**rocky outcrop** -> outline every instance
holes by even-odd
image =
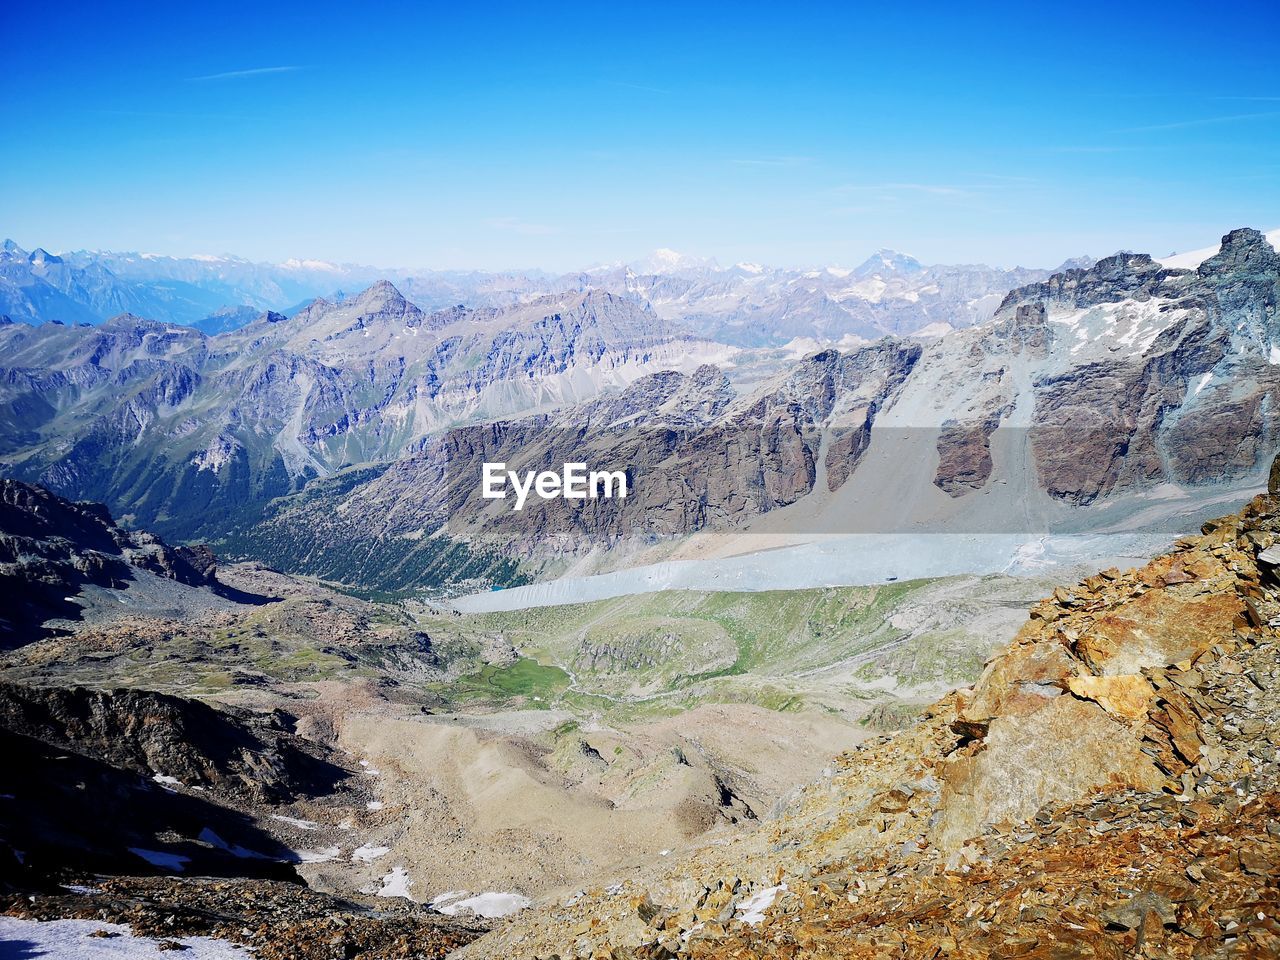
[[[973,960],[996,956],[1039,958],[1275,956],[1280,940],[1272,905],[1280,902],[1280,767],[1276,751],[1280,733],[1280,500],[1263,495],[1137,571],[1108,570],[1055,593],[1032,608],[1028,624],[971,689],[948,695],[912,727],[837,758],[829,775],[792,796],[756,833],[697,850],[683,861],[525,918],[477,943],[465,956],[562,954],[701,958],[951,956]]]
[[[43,489],[11,480],[0,480],[0,645],[28,642],[44,636],[44,622],[54,618],[77,619],[80,611],[71,600],[88,583],[105,588],[125,588],[140,569],[187,586],[220,589],[216,577],[216,558],[206,546],[172,548],[150,533],[127,531],[116,525],[104,505],[92,503],[73,503]]]
[[[260,803],[281,803],[332,792],[345,773],[331,763],[318,748],[292,734],[290,717],[278,712],[263,716],[219,710],[200,702],[164,694],[135,690],[95,691],[77,687],[68,689],[0,683],[0,729],[97,760],[145,778],[169,777],[215,794]]]

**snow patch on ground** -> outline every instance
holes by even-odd
[[[527,897],[514,892],[488,892],[472,895],[467,891],[450,891],[433,899],[430,905],[437,912],[452,916],[462,913],[471,913],[485,918],[494,919],[507,916],[529,907],[532,901]]]
[[[737,909],[737,918],[747,924],[754,925],[763,921],[766,910],[772,906],[779,892],[786,891],[788,886],[784,883],[777,886],[763,889],[754,894],[740,904]]]
[[[134,936],[125,925],[86,920],[60,920],[43,922],[0,916],[0,957],[42,957],[51,960],[169,960],[176,954],[158,949],[160,941],[150,938]],[[175,938],[185,949],[178,954],[186,960],[253,960],[253,954],[243,948],[225,941],[204,937]],[[114,935],[110,937],[94,937],[89,935],[104,930]]]
[[[353,862],[370,862],[381,857],[390,852],[390,848],[386,846],[379,846],[371,844],[365,844],[355,849],[352,853],[352,858]]]
[[[199,841],[229,853],[237,858],[248,859],[270,859],[265,855],[238,845],[228,843],[211,829],[206,826],[197,837]]]
[[[274,814],[270,817],[275,820],[295,827],[302,830],[313,830],[319,827],[318,822]]]
[[[397,866],[387,875],[382,878],[382,886],[375,894],[379,897],[402,897],[408,899],[412,899],[409,889],[413,883],[403,866]]]
[[[338,859],[341,850],[336,846],[294,851],[301,863],[324,863]]]
[[[159,784],[169,786],[180,786],[182,785],[181,781],[174,777],[157,773],[152,777],[153,781]]]
[[[184,871],[186,864],[190,863],[190,858],[175,854],[141,848],[129,847],[129,851],[152,865],[160,868],[180,872]]]

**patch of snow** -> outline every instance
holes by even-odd
[[[1194,389],[1193,395],[1198,395],[1208,384],[1213,379],[1213,372],[1206,372],[1197,384]]]
[[[1271,346],[1269,353],[1269,363],[1272,365],[1280,365],[1280,346]]]
[[[153,776],[152,780],[158,784],[169,786],[180,786],[182,785],[181,781],[174,777],[157,773]]]
[[[217,834],[211,828],[205,827],[198,836],[197,840],[224,851],[238,858],[245,859],[270,859],[265,855],[238,845],[228,843]]]
[[[382,810],[385,804],[381,801],[370,801],[366,803],[367,810],[374,811]]]
[[[336,846],[294,851],[301,863],[322,863],[336,860],[340,854],[340,849]]]
[[[163,869],[172,870],[176,872],[184,872],[186,864],[190,863],[190,858],[175,854],[141,848],[131,847],[127,850],[152,865]]]
[[[82,895],[92,895],[101,893],[101,889],[82,885],[70,884],[62,884],[62,889]]]
[[[402,897],[408,899],[412,899],[409,889],[412,884],[410,877],[402,866],[397,866],[387,875],[382,878],[382,887],[375,893],[379,897]]]
[[[390,848],[385,846],[378,846],[370,844],[366,844],[355,849],[352,853],[352,861],[368,863],[385,855],[390,852]]]
[[[754,925],[763,921],[766,910],[772,906],[779,892],[786,891],[788,886],[784,883],[777,886],[766,888],[759,891],[737,906],[737,918],[747,924]]]
[[[160,941],[151,938],[134,936],[126,925],[87,920],[58,920],[45,922],[0,916],[0,942],[9,946],[0,950],[4,956],[41,957],[51,960],[170,960],[173,954],[159,948]],[[180,955],[188,960],[253,960],[253,954],[244,948],[223,940],[205,937],[175,938],[184,948]],[[107,938],[90,936],[100,930],[113,934]]]
[[[1214,246],[1161,258],[1155,258],[1158,263],[1167,268],[1194,269],[1198,268],[1203,261],[1217,254],[1220,250],[1220,245]],[[1265,238],[1273,248],[1280,252],[1280,228],[1266,233]]]
[[[929,324],[913,332],[910,336],[922,338],[935,338],[942,337],[954,331],[955,328],[948,322],[944,321],[938,321]]]
[[[319,827],[318,822],[274,814],[270,817],[275,820],[292,826],[302,830],[313,830]]]
[[[484,918],[494,919],[508,916],[529,907],[532,901],[527,897],[515,892],[487,892],[468,897],[467,891],[452,891],[434,898],[430,906],[437,912],[454,917],[460,913],[471,913]]]

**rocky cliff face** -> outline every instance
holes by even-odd
[[[620,394],[558,413],[452,430],[417,456],[403,459],[365,484],[278,504],[258,535],[260,544],[305,544],[305,556],[322,558],[324,544],[347,543],[361,552],[374,538],[383,557],[410,564],[403,555],[435,556],[444,541],[436,533],[508,556],[547,557],[584,553],[624,541],[674,537],[705,529],[735,529],[747,521],[796,502],[813,492],[823,473],[830,488],[838,487],[862,456],[877,410],[896,394],[920,355],[919,344],[887,341],[846,354],[834,350],[817,353],[759,392],[737,400],[723,372],[705,365],[688,376],[672,371],[641,378]],[[623,473],[631,479],[627,497],[579,501],[531,498],[521,511],[482,496],[482,466],[498,462],[519,473],[575,462]]]
[[[836,759],[827,776],[794,795],[753,835],[702,848],[685,860],[529,916],[476,945],[469,956],[565,954],[652,957],[896,956],[1017,957],[1265,957],[1280,951],[1280,842],[1275,827],[1280,810],[1280,669],[1280,500],[1264,495],[1137,571],[1107,570],[1040,602],[1011,646],[992,660],[974,688],[944,697],[914,727]]]
[[[693,366],[723,350],[695,340],[635,303],[598,292],[546,299],[505,311],[456,309],[426,315],[385,281],[342,303],[317,301],[290,320],[271,313],[240,330],[214,337],[125,315],[90,328],[11,324],[0,329],[1,456],[6,472],[75,497],[101,500],[142,525],[171,536],[217,535],[257,516],[265,502],[352,463],[392,459],[444,425],[588,399],[607,387],[624,385],[652,370]]]
[[[735,354],[674,326],[658,307],[593,288],[499,307],[424,312],[383,281],[356,297],[315,303],[290,319],[270,314],[240,330],[214,337],[124,317],[95,328],[0,326],[1,463],[8,472],[71,495],[103,500],[132,522],[184,538],[233,536],[236,550],[332,577],[362,568],[361,585],[383,587],[482,576],[494,566],[433,535],[446,520],[460,521],[458,535],[513,554],[581,552],[590,545],[735,528],[795,505],[813,531],[851,532],[870,522],[925,529],[988,530],[1009,523],[1089,527],[1089,509],[1160,487],[1192,500],[1213,486],[1256,481],[1280,436],[1275,420],[1280,382],[1280,257],[1262,234],[1245,228],[1225,236],[1220,250],[1188,270],[1127,253],[1038,280],[1007,295],[992,321],[928,341],[888,339],[842,351],[818,350],[761,379],[756,373],[782,363],[775,354]],[[486,458],[543,470],[586,458],[634,469],[636,498],[575,508],[559,500],[512,519],[475,500],[479,476],[458,482]],[[680,410],[646,376],[663,370],[685,376]],[[891,259],[843,279],[865,283],[887,270],[920,278]],[[708,359],[734,374],[733,397],[718,372],[694,373]],[[364,559],[355,564],[325,556],[340,541]],[[693,282],[682,268],[658,274],[668,283]]]
[[[82,754],[150,780],[160,775],[209,791],[213,796],[259,803],[288,803],[303,797],[329,794],[346,774],[326,760],[319,748],[293,735],[290,718],[278,711],[267,716],[221,711],[194,700],[140,690],[96,691],[79,688],[38,688],[3,682],[0,686],[0,727],[11,734]]]
[[[216,559],[206,546],[172,548],[153,535],[143,532],[130,532],[118,527],[102,504],[70,502],[43,489],[11,480],[0,479],[0,612],[0,646],[31,641],[45,635],[44,622],[53,618],[78,619],[80,610],[72,601],[85,585],[125,589],[142,571],[188,586],[217,589]]]

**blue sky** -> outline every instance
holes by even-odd
[[[555,11],[520,5],[266,4],[61,5],[5,4],[0,16],[7,76],[0,112],[6,150],[0,169],[0,232],[29,247],[129,249],[178,254],[230,252],[265,260],[308,257],[391,266],[561,269],[638,256],[660,245],[718,258],[790,265],[858,262],[879,246],[895,247],[928,261],[1052,265],[1074,254],[1132,249],[1161,254],[1210,245],[1231,226],[1280,227],[1280,4],[1252,0],[1221,7],[1172,1],[1158,4],[885,4],[565,5]]]

